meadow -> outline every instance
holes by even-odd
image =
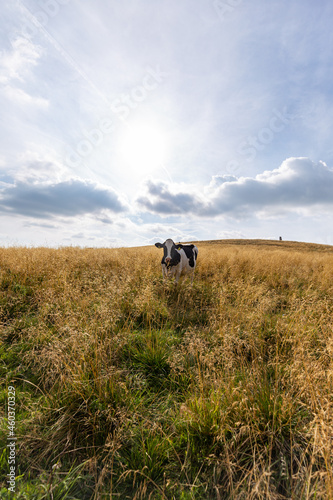
[[[246,240],[198,242],[199,254],[193,288],[186,279],[177,286],[171,281],[163,284],[160,266],[162,253],[154,247],[118,249],[64,248],[0,248],[0,254],[1,464],[0,498],[5,499],[179,499],[183,500],[222,499],[333,499],[333,247],[289,242]],[[8,457],[8,387],[15,388],[16,478],[14,496],[7,491]]]

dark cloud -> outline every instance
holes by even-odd
[[[17,214],[29,216],[37,218],[48,218],[51,216],[73,216],[99,213],[105,209],[115,213],[120,213],[127,209],[115,191],[108,187],[104,186],[88,181],[77,179],[72,179],[61,182],[53,183],[40,183],[18,182],[11,186],[7,185],[0,190],[0,211],[9,214]]]
[[[113,224],[113,220],[111,218],[105,217],[99,217],[95,220],[97,220],[102,223],[105,224]]]
[[[49,229],[57,229],[57,225],[54,224],[34,222],[27,222],[23,224],[23,226],[28,228],[33,227]]]
[[[145,195],[139,197],[137,201],[141,207],[148,211],[164,215],[184,214],[188,215],[207,216],[228,215],[238,217],[251,216],[258,212],[275,213],[285,213],[286,211],[333,205],[333,170],[322,162],[315,163],[307,158],[289,158],[277,169],[265,172],[253,178],[248,177],[214,176],[211,184],[202,190],[186,189],[179,190],[174,186],[159,182],[148,182]]]
[[[144,196],[140,196],[137,200],[138,204],[149,211],[165,215],[170,214],[175,214],[190,213],[197,210],[200,203],[195,194],[183,192],[173,193],[171,192],[169,187],[166,183],[149,181],[146,183],[147,192]]]

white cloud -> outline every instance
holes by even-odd
[[[3,87],[3,92],[6,97],[13,101],[18,105],[33,105],[42,108],[47,108],[49,105],[49,101],[41,97],[31,95],[26,92],[22,89],[8,85]]]
[[[289,158],[278,168],[253,177],[243,177],[237,178],[229,176],[215,176],[207,189],[181,188],[177,185],[158,181],[149,181],[146,185],[146,192],[138,197],[137,202],[142,209],[165,216],[175,214],[207,217],[221,215],[240,218],[256,215],[264,216],[281,215],[289,211],[321,209],[333,205],[333,169],[328,167],[324,162],[316,163],[307,158]],[[203,197],[202,192],[207,194]]]
[[[1,183],[0,192],[0,212],[7,215],[20,215],[40,219],[51,219],[55,217],[73,217],[88,214],[97,215],[103,219],[109,218],[109,214],[118,214],[128,210],[127,204],[111,187],[88,180],[76,178],[54,181],[42,181],[35,175],[23,179],[19,177],[12,183]],[[46,168],[45,164],[41,166]]]
[[[245,234],[239,231],[235,230],[227,230],[219,232],[216,235],[218,239],[242,239],[246,238]]]
[[[43,51],[40,46],[34,44],[30,39],[19,36],[11,42],[11,48],[8,50],[3,50],[0,55],[0,82],[2,85],[2,92],[6,99],[13,101],[18,106],[29,106],[33,105],[40,108],[47,108],[49,104],[48,100],[39,95],[35,95],[36,89],[32,92],[28,89],[23,88],[33,79],[33,70],[37,65]]]
[[[36,45],[30,40],[24,37],[18,37],[13,41],[11,43],[11,49],[6,51],[5,50],[1,51],[0,58],[0,83],[6,84],[15,80],[23,82],[30,73],[32,68],[37,65],[39,57],[40,59],[42,52],[41,47]]]
[[[18,155],[18,159],[13,166],[2,168],[3,171],[12,176],[13,180],[29,184],[37,182],[50,182],[57,183],[70,177],[70,171],[57,157],[54,151],[50,151],[40,154],[33,150],[33,144],[30,149],[26,150],[23,154]]]

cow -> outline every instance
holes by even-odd
[[[161,262],[162,266],[162,275],[164,280],[168,277],[175,277],[175,282],[178,283],[180,276],[192,272],[191,281],[191,285],[193,284],[194,272],[198,254],[198,248],[192,244],[189,245],[175,244],[172,239],[167,239],[163,244],[159,243],[155,243],[156,248],[163,248],[164,252],[163,257]]]

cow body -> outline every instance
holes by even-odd
[[[194,271],[195,270],[198,252],[198,248],[194,244],[189,245],[175,244],[172,239],[167,239],[163,244],[159,243],[155,243],[156,248],[163,248],[164,254],[161,262],[162,266],[162,273],[164,280],[168,277],[175,277],[176,284],[178,283],[180,276],[192,273],[191,280],[191,284],[193,283]]]

